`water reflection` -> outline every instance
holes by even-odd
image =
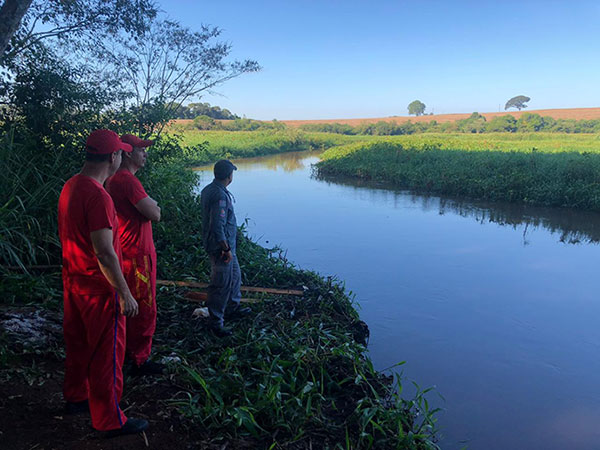
[[[466,218],[471,218],[482,224],[487,223],[494,223],[516,229],[522,229],[523,245],[529,245],[528,235],[531,231],[542,228],[557,236],[560,242],[571,244],[588,243],[600,243],[600,214],[596,212],[562,208],[555,208],[534,206],[504,202],[474,201],[434,195],[420,194],[408,191],[400,190],[389,184],[385,183],[338,176],[319,176],[313,172],[313,178],[328,184],[351,186],[364,192],[368,192],[373,196],[372,200],[376,201],[376,197],[386,197],[393,196],[395,205],[397,200],[404,200],[408,197],[412,203],[424,211],[436,211],[441,215],[448,213],[454,213]]]
[[[301,151],[297,152],[289,152],[272,155],[251,158],[237,159],[232,160],[239,170],[261,170],[266,169],[275,171],[282,170],[285,172],[292,172],[310,167],[310,165],[318,161],[318,157],[323,152],[319,151]],[[201,171],[213,170],[211,165],[194,168],[194,170]]]

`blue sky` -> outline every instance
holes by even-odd
[[[510,97],[523,94],[531,97],[530,109],[600,106],[600,3],[589,1],[385,1],[248,1],[200,2],[196,0],[160,0],[162,8],[168,16],[193,29],[201,23],[215,25],[223,29],[222,38],[233,45],[232,58],[257,60],[264,69],[260,72],[241,76],[220,86],[218,96],[206,95],[201,99],[247,117],[266,120],[381,117],[407,114],[407,104],[418,98],[427,105],[427,112],[441,113],[498,111]]]

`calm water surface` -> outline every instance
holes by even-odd
[[[266,246],[279,245],[288,250],[287,257],[300,267],[339,277],[355,295],[362,319],[371,327],[370,356],[379,370],[404,360],[403,375],[423,387],[434,386],[444,399],[432,394],[430,401],[445,410],[438,415],[443,449],[540,449],[600,449],[600,283],[597,275],[600,256],[600,214],[499,204],[473,203],[421,196],[346,180],[319,180],[312,178],[310,165],[318,161],[317,154],[295,153],[235,162],[239,169],[229,190],[235,195],[238,221],[249,218],[249,234]],[[212,173],[199,170],[200,185],[212,181]]]

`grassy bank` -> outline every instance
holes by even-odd
[[[595,137],[581,136],[563,136],[553,139],[549,136],[523,136],[517,140],[510,136],[499,135],[491,142],[487,138],[440,141],[438,137],[405,137],[366,144],[354,144],[331,149],[324,153],[322,162],[318,163],[318,173],[322,175],[343,175],[388,182],[397,187],[432,193],[454,195],[477,199],[501,200],[551,206],[563,206],[599,211],[600,207],[600,158]]]
[[[156,435],[150,437],[151,442],[161,442],[160,430],[171,427],[173,449],[186,448],[192,443],[207,448],[220,448],[225,444],[237,448],[434,448],[434,414],[421,394],[411,399],[399,398],[400,381],[376,372],[365,352],[365,330],[351,301],[340,283],[323,278],[312,272],[298,270],[275,249],[266,249],[251,242],[240,229],[239,255],[244,284],[271,287],[294,287],[306,290],[303,297],[272,296],[260,298],[249,320],[237,324],[232,339],[220,340],[210,334],[202,320],[192,318],[192,312],[197,305],[189,302],[181,289],[162,288],[158,294],[159,317],[154,349],[157,357],[170,356],[178,358],[179,362],[171,364],[169,375],[154,383],[128,379],[123,406],[149,418]],[[195,195],[196,175],[185,167],[189,162],[174,142],[168,139],[157,144],[150,164],[140,174],[149,193],[160,202],[164,220],[154,227],[160,278],[207,280],[209,264],[201,245],[201,217],[198,199]],[[45,348],[16,344],[10,335],[0,336],[0,376],[4,385],[27,393],[29,385],[44,387],[37,396],[48,396],[46,403],[60,405],[60,388],[51,383],[60,381],[62,352],[59,333],[54,339],[58,344]],[[39,311],[61,315],[60,273],[21,275],[4,272],[0,293],[4,311],[34,307]],[[71,153],[68,162],[54,168],[50,193],[44,198],[45,224],[49,228],[39,235],[20,230],[29,240],[34,255],[25,262],[34,264],[37,245],[55,231],[56,188],[68,177],[80,158]],[[56,443],[82,438],[81,434],[44,418],[39,419],[43,427],[55,427]],[[31,183],[23,183],[11,195],[23,198],[48,184],[46,177]],[[39,254],[44,262],[59,264],[60,258],[56,247],[52,246]],[[22,162],[13,167],[16,177],[20,177],[27,168]],[[23,443],[17,429],[6,438]],[[26,404],[15,404],[25,414],[33,413]],[[139,393],[156,392],[156,401]],[[84,440],[68,445],[87,448]]]
[[[499,133],[475,134],[455,133],[449,134],[433,133],[405,136],[379,137],[378,140],[402,144],[406,148],[436,147],[445,150],[466,150],[470,151],[487,150],[507,152],[537,151],[542,152],[600,152],[600,134],[583,134],[579,135],[554,133],[532,132],[530,133]]]
[[[184,149],[184,156],[191,165],[198,165],[208,163],[221,157],[232,158],[246,158],[293,151],[314,150],[319,150],[354,142],[364,142],[370,137],[358,136],[346,136],[327,133],[309,133],[296,130],[262,131],[203,131],[191,128],[171,127],[168,132],[172,135],[177,135],[181,137],[181,142]]]

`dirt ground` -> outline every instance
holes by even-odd
[[[239,443],[233,445],[216,437],[210,437],[200,429],[192,426],[184,420],[169,400],[178,397],[179,390],[172,375],[138,378],[125,376],[124,392],[121,406],[127,415],[144,418],[149,421],[150,426],[146,433],[148,445],[141,434],[108,439],[92,428],[89,414],[65,415],[62,394],[63,367],[64,361],[61,351],[60,316],[44,315],[42,321],[36,311],[28,307],[8,310],[0,309],[0,320],[4,334],[3,338],[10,349],[10,354],[0,354],[3,363],[0,367],[0,450],[107,450],[166,449],[170,450],[239,448]]]
[[[23,379],[14,379],[0,386],[0,448],[13,450],[54,449],[84,450],[99,449],[111,450],[130,449],[169,449],[173,450],[197,448],[203,447],[201,443],[195,442],[169,409],[164,406],[164,401],[173,390],[159,382],[148,385],[144,383],[132,392],[132,384],[136,382],[128,378],[125,392],[130,391],[121,405],[128,413],[148,419],[151,425],[146,433],[148,441],[148,448],[142,435],[135,435],[109,439],[104,439],[101,434],[92,429],[89,414],[69,416],[64,414],[61,389],[62,377],[62,363],[55,361],[43,361],[39,367],[45,371],[48,377],[41,386],[35,383],[31,386]]]

